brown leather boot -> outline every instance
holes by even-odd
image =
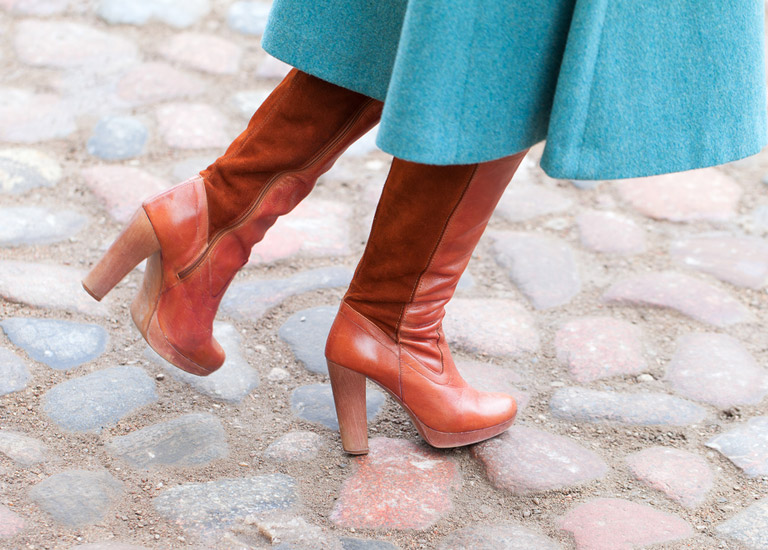
[[[260,241],[279,216],[288,213],[310,192],[319,176],[328,170],[347,147],[373,127],[380,118],[382,103],[293,69],[254,115],[247,128],[216,162],[196,177],[145,201],[128,226],[84,280],[82,285],[98,301],[143,259],[149,257],[142,288],[131,306],[133,320],[151,347],[172,364],[194,374],[207,375],[221,366],[226,356],[212,335],[212,324],[222,297],[237,271],[247,262],[252,246]]]
[[[353,455],[368,452],[365,401],[365,378],[369,378],[387,390],[408,412],[421,436],[433,447],[452,447],[470,444],[495,436],[511,426],[516,413],[516,402],[507,394],[480,392],[470,387],[458,373],[442,330],[444,311],[502,193],[524,156],[523,152],[495,161],[473,165],[449,166],[428,166],[395,159],[381,197],[367,246],[332,327],[326,346],[326,353],[344,450]]]

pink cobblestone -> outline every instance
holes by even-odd
[[[626,459],[628,465],[634,476],[651,487],[662,492],[668,497],[688,508],[695,508],[702,503],[713,484],[713,473],[705,459],[698,455],[683,450],[664,447],[651,447],[630,455]]]
[[[189,68],[215,74],[233,74],[238,71],[241,55],[241,50],[237,45],[230,41],[217,36],[190,32],[176,34],[169,40],[160,46],[159,50],[161,54],[168,59],[179,63]]]
[[[112,217],[118,222],[127,222],[141,204],[143,200],[167,188],[169,184],[164,180],[137,168],[117,165],[106,165],[83,169],[81,174],[85,182],[91,190],[101,201]]]
[[[466,299],[458,298],[451,301],[446,309],[447,313],[444,323],[445,333],[451,343],[472,353],[486,353],[493,356],[514,357],[523,353],[535,351],[539,348],[539,336],[533,316],[518,303],[510,300],[486,299]]]
[[[625,255],[637,254],[645,251],[646,245],[645,232],[631,220],[614,212],[589,211],[579,215],[577,219],[581,241],[585,247],[598,252]]]
[[[118,83],[117,92],[119,97],[129,102],[141,104],[158,102],[173,99],[198,96],[205,91],[206,87],[201,79],[193,75],[175,68],[165,63],[153,62],[139,65],[127,72]]]
[[[290,213],[281,217],[267,233],[264,239],[253,248],[249,262],[253,264],[273,262],[298,254],[307,257],[342,256],[351,254],[349,219],[351,215],[350,207],[345,203],[310,198],[302,202]]]
[[[603,295],[604,301],[611,303],[654,306],[673,309],[701,322],[721,327],[750,321],[754,318],[747,308],[725,291],[694,277],[672,272],[653,272],[644,274],[626,277],[613,284]]]
[[[768,282],[768,243],[762,239],[743,237],[700,237],[680,240],[671,244],[671,255],[674,260],[683,265],[712,275],[737,286],[758,289],[765,287]]]
[[[5,141],[21,143],[32,143],[66,137],[73,133],[76,129],[75,118],[58,96],[45,93],[37,94],[27,90],[8,88],[0,88],[0,141]]]
[[[356,472],[342,484],[340,494],[330,518],[337,525],[348,528],[381,529],[427,529],[453,508],[451,500],[454,488],[460,483],[460,473],[457,465],[439,453],[425,448],[409,441],[385,438],[375,438],[370,441],[370,454],[358,459]]]
[[[14,44],[19,59],[25,63],[36,66],[71,68],[85,66],[109,66],[113,67],[132,63],[137,57],[137,49],[135,44],[113,33],[108,34],[89,26],[76,23],[55,21],[30,20],[18,22]]]
[[[722,221],[734,218],[742,192],[741,188],[732,178],[714,167],[700,170],[643,178],[624,180],[618,183],[618,188],[622,198],[641,213],[651,218],[682,222],[699,220]]]
[[[7,538],[12,537],[21,532],[25,526],[24,520],[18,515],[6,507],[4,506],[0,506],[0,538]]]
[[[161,106],[157,110],[157,115],[159,130],[166,144],[173,148],[184,149],[215,148],[223,150],[230,144],[231,138],[225,129],[227,121],[222,112],[207,104],[174,103]]]
[[[516,494],[524,494],[580,485],[602,477],[607,473],[608,467],[601,457],[568,438],[539,430],[522,426],[512,426],[509,430],[497,437],[472,447],[472,454],[484,464],[488,477],[493,485]]]
[[[567,365],[574,379],[583,383],[603,378],[641,372],[646,367],[642,355],[641,330],[631,323],[608,317],[588,317],[573,320],[565,324],[557,333],[555,339],[558,360],[563,364]]]
[[[651,507],[620,499],[610,498],[599,498],[578,505],[560,519],[559,528],[573,533],[578,550],[631,550],[654,544],[677,540],[691,536],[693,531],[690,525],[679,517],[656,510]]]
[[[739,341],[728,335],[713,333],[686,334],[680,338],[677,348],[667,368],[666,378],[677,392],[688,398],[706,402],[723,409],[734,406],[760,403],[768,392],[768,370],[760,366]]]

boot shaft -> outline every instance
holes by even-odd
[[[407,339],[413,343],[440,340],[439,330],[444,314],[444,306],[450,300],[498,201],[526,152],[483,164],[440,166],[426,165],[395,159],[383,190],[366,248],[344,301],[375,324],[396,341]]]

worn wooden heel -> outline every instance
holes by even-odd
[[[85,290],[94,298],[99,301],[140,262],[159,250],[160,246],[150,222],[143,208],[139,208],[129,223],[100,260],[91,270],[83,280],[82,284]]]
[[[366,410],[366,377],[362,374],[328,361],[328,367],[343,448],[348,454],[359,455],[368,453],[367,417]]]

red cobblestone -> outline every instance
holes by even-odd
[[[343,483],[338,500],[330,517],[333,522],[342,527],[352,528],[404,530],[411,529],[427,529],[452,509],[452,494],[460,479],[460,473],[457,465],[437,452],[408,441],[385,438],[370,439],[370,454],[358,459],[356,472]]]

